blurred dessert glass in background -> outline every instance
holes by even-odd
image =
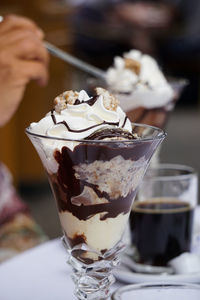
[[[176,102],[179,98],[180,94],[187,82],[186,80],[182,80],[172,79],[168,81],[165,77],[158,64],[154,58],[148,55],[144,54],[137,50],[130,50],[128,53],[124,53],[122,57],[118,56],[114,57],[114,64],[106,71],[106,82],[110,91],[117,95],[121,106],[132,122],[141,123],[164,128],[169,114],[174,108]]]

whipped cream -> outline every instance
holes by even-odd
[[[68,91],[55,98],[55,109],[45,115],[46,116],[36,123],[31,123],[29,128],[31,132],[50,138],[47,138],[42,141],[43,145],[41,148],[38,143],[36,146],[38,152],[43,162],[50,173],[56,172],[57,168],[57,163],[54,158],[54,153],[55,149],[61,150],[63,146],[67,146],[69,149],[73,150],[76,145],[78,145],[80,140],[85,139],[98,130],[106,128],[123,128],[125,131],[132,132],[132,128],[130,120],[126,116],[122,109],[118,105],[118,100],[104,89],[98,88],[96,89],[97,95],[94,97],[89,97],[87,93],[83,90],[79,92]],[[60,142],[58,139],[50,139],[53,137],[60,138]],[[44,153],[43,148],[46,148]],[[68,141],[63,139],[70,139]]]
[[[104,128],[111,128],[115,127],[122,128],[127,131],[132,132],[131,122],[127,119],[125,114],[117,104],[116,110],[110,110],[105,107],[105,98],[104,94],[98,95],[96,100],[91,106],[86,102],[91,99],[84,90],[77,93],[77,99],[81,103],[76,105],[72,104],[66,104],[66,108],[59,111],[55,111],[50,112],[43,118],[37,123],[31,123],[30,127],[31,131],[37,134],[43,135],[51,137],[57,137],[66,139],[77,140],[85,139],[97,130]],[[58,97],[64,97],[62,95]]]
[[[114,92],[114,93],[120,93],[121,107],[126,111],[142,106],[146,108],[160,107],[165,105],[173,99],[174,92],[159,67],[155,59],[149,55],[143,54],[137,50],[132,50],[122,56],[124,57],[121,57],[118,56],[114,58],[114,66],[110,67],[107,71],[106,76],[106,80],[110,90]]]

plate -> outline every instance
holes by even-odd
[[[166,274],[159,274],[159,275],[136,273],[127,269],[122,266],[118,266],[114,271],[114,275],[116,279],[124,283],[128,283],[129,284],[133,283],[152,282],[180,282],[185,283],[183,282],[190,283],[200,283],[200,271],[195,273],[185,274],[174,274],[170,275]]]

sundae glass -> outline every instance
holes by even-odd
[[[38,153],[46,171],[57,205],[60,220],[64,235],[63,240],[68,256],[68,262],[72,267],[72,277],[75,284],[75,292],[77,299],[108,299],[110,295],[110,286],[115,281],[111,271],[119,262],[119,254],[125,246],[121,239],[127,223],[131,207],[139,185],[151,158],[156,149],[165,137],[165,133],[160,129],[151,126],[132,124],[118,105],[116,98],[101,88],[94,97],[88,97],[85,92],[66,92],[56,98],[56,108],[37,123],[32,123],[26,132]]]

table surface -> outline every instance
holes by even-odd
[[[67,254],[59,238],[45,243],[21,254],[1,264],[0,269],[0,300],[56,300],[54,299],[62,300],[75,300],[76,298],[73,294],[74,285],[70,276],[71,270],[70,266],[68,266],[66,262]],[[121,285],[119,283],[115,283],[113,288],[115,289]]]
[[[71,272],[71,268],[66,264],[67,254],[59,238],[55,240],[52,240],[41,245],[26,251],[5,262],[0,265],[0,300],[51,300],[74,300],[76,299],[73,293],[74,286],[70,276]],[[196,208],[195,221],[195,227],[200,233],[200,207]],[[117,282],[113,286],[113,290],[123,285]]]

